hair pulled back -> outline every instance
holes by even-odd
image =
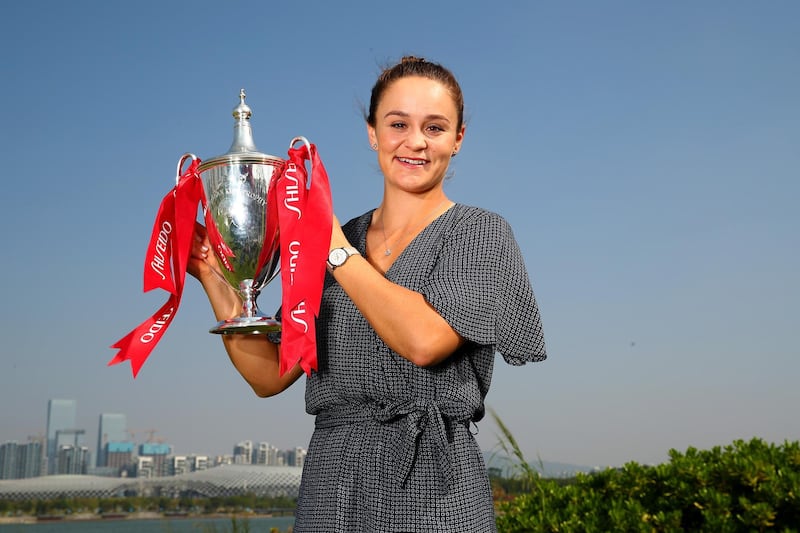
[[[455,103],[458,115],[458,122],[457,129],[460,129],[463,123],[463,113],[464,107],[463,94],[459,84],[452,72],[439,64],[427,61],[423,58],[412,56],[404,56],[399,63],[382,71],[372,89],[368,113],[366,120],[369,125],[376,126],[376,110],[384,93],[392,83],[402,78],[415,76],[425,78],[439,82],[447,88]]]

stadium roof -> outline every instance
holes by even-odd
[[[253,494],[266,497],[298,496],[302,471],[300,467],[255,465],[222,465],[204,470],[168,477],[140,478],[117,478],[82,475],[61,475],[11,480],[0,480],[0,499],[15,500],[91,497],[106,498],[130,495],[152,496],[163,495],[175,495],[189,493],[207,497]]]

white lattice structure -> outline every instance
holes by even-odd
[[[205,497],[230,496],[249,494],[269,497],[288,496],[298,496],[302,469],[297,467],[256,465],[224,465],[212,468],[171,477],[135,478],[115,478],[81,475],[68,475],[48,476],[15,480],[0,480],[0,499],[15,500],[68,498],[73,497],[91,497],[106,498],[129,495],[151,496],[156,495],[195,495]]]

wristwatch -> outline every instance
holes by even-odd
[[[355,247],[339,247],[341,248],[336,248],[330,251],[328,256],[327,263],[328,270],[331,272],[345,263],[351,255],[360,255],[360,253]]]

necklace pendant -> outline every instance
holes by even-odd
[[[385,256],[390,256],[392,252],[391,249],[387,248],[384,253]]]

